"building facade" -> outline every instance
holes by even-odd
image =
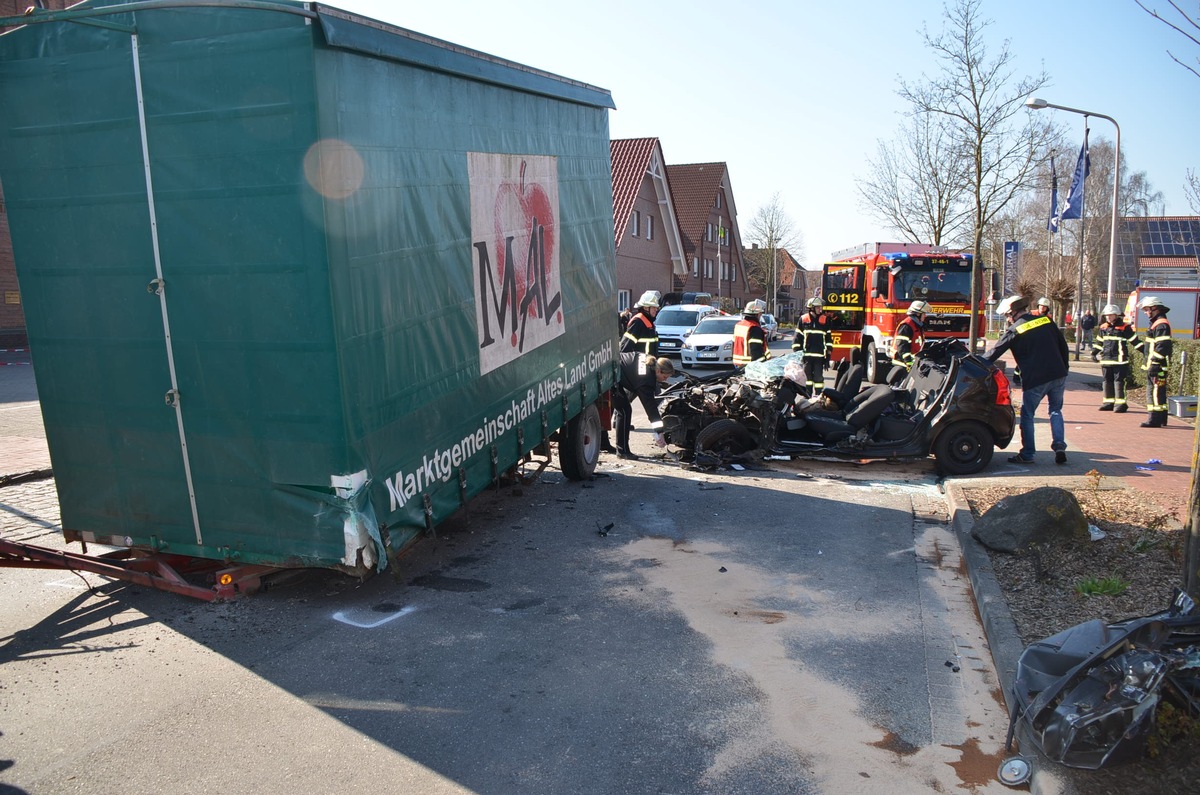
[[[713,295],[713,302],[730,311],[740,311],[748,299],[755,297],[745,271],[736,207],[726,164],[721,162],[667,166],[667,170],[677,213],[687,266],[685,276],[676,276],[675,292],[705,292]]]
[[[676,279],[685,273],[684,254],[661,145],[657,138],[615,139],[610,144],[612,162],[614,229],[617,270],[617,310],[622,311],[630,307],[645,290],[655,290],[664,295],[672,290]]]

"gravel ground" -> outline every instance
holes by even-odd
[[[1166,497],[1126,488],[1110,488],[1096,472],[1090,486],[1072,490],[1089,521],[1107,534],[1101,541],[1080,540],[1067,542],[1034,554],[1016,555],[988,552],[997,579],[1013,615],[1021,640],[1027,644],[1096,617],[1110,621],[1158,612],[1168,606],[1174,587],[1182,583],[1183,521],[1186,505],[1165,503]],[[1198,792],[1200,783],[1200,723],[1193,722],[1190,737],[1173,741],[1157,757],[1105,770],[1082,773],[1088,795],[1121,795],[1138,792],[1168,795]],[[1025,490],[1007,488],[965,489],[965,494],[976,518],[1003,498]],[[1113,579],[1127,586],[1117,595],[1083,595],[1080,587],[1089,580]]]

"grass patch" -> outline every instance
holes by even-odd
[[[1129,582],[1114,574],[1107,577],[1088,577],[1077,583],[1074,588],[1075,592],[1085,597],[1098,596],[1118,596],[1124,593],[1129,586]]]

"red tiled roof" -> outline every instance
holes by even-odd
[[[612,167],[614,233],[618,245],[623,238],[637,197],[649,166],[651,156],[658,144],[658,138],[648,138],[610,140],[610,148]]]
[[[1194,256],[1177,256],[1173,257],[1163,256],[1138,256],[1138,268],[1193,268],[1200,267],[1200,260]]]
[[[685,251],[690,254],[697,248],[694,241],[703,239],[707,223],[727,168],[724,162],[695,164],[667,165],[667,172]]]

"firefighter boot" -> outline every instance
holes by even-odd
[[[1141,423],[1140,427],[1147,428],[1151,428],[1166,427],[1166,412],[1154,411],[1149,413],[1149,416],[1146,422]]]
[[[1114,411],[1114,407],[1113,403],[1106,402],[1101,405],[1098,410],[1101,411]]]

